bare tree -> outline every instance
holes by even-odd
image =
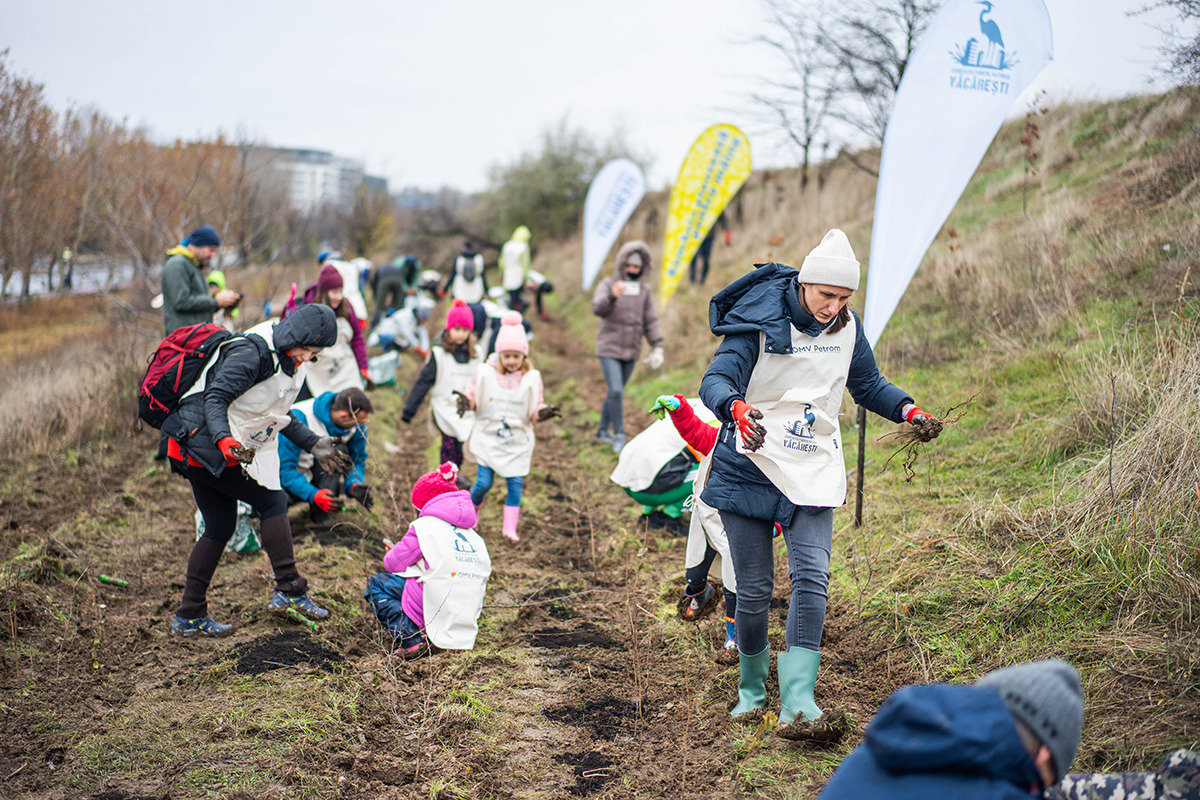
[[[772,32],[755,37],[753,41],[771,50],[783,68],[778,77],[774,74],[760,78],[750,96],[766,122],[796,149],[801,159],[801,187],[806,187],[809,181],[810,165],[815,149],[831,139],[826,123],[838,93],[839,65],[832,52],[822,45],[820,21],[828,13],[822,3],[801,4],[787,0],[764,0],[763,4]]]
[[[1161,31],[1164,37],[1162,51],[1170,60],[1168,75],[1182,85],[1200,86],[1200,29],[1197,25],[1200,21],[1200,0],[1159,0],[1144,6],[1133,14],[1144,14],[1160,8],[1168,9],[1176,13],[1182,26],[1191,30],[1183,32],[1173,26]]]
[[[844,0],[821,24],[821,46],[829,52],[841,69],[839,101],[831,112],[833,116],[876,144],[881,144],[895,95],[919,39],[936,11],[937,3],[924,0]],[[850,149],[843,147],[843,153],[857,166],[876,176],[878,171],[859,161]]]

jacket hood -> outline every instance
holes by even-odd
[[[190,249],[182,245],[177,245],[166,251],[167,257],[179,255],[183,256],[196,266],[200,266],[200,263]]]
[[[635,240],[627,242],[620,248],[614,261],[614,274],[621,279],[625,279],[623,267],[629,255],[636,252],[641,255],[644,265],[639,278],[639,282],[646,282],[653,266],[651,255],[648,245],[644,241]]]
[[[336,392],[325,392],[318,396],[313,402],[313,410],[318,419],[326,428],[331,436],[345,436],[352,433],[354,429],[345,429],[338,426],[332,421],[331,412],[332,403],[336,396]]]
[[[474,528],[478,521],[476,509],[471,499],[470,493],[465,490],[457,490],[438,495],[426,503],[419,513],[419,517],[431,516],[440,519],[460,528]]]
[[[207,275],[207,283],[217,285],[219,290],[224,290],[226,287],[226,280],[223,271],[219,270],[210,270]]]
[[[1037,768],[1020,741],[1013,718],[997,691],[990,687],[933,684],[900,688],[886,701],[864,732],[864,745],[880,767],[893,775],[947,773],[987,776],[1025,788],[1041,782]]]
[[[515,229],[511,238],[515,241],[522,242],[529,242],[531,238],[531,234],[528,228],[522,225]]]
[[[332,346],[337,341],[337,324],[335,312],[330,308],[322,304],[306,304],[298,307],[275,326],[273,334],[274,346],[281,356],[289,349],[295,347],[308,347],[323,348]]]
[[[762,331],[767,335],[768,344],[774,347],[791,347],[791,326],[810,336],[820,335],[825,327],[800,305],[799,297],[798,272],[793,267],[777,263],[755,264],[755,269],[731,283],[711,298],[709,309],[710,330],[718,336]]]

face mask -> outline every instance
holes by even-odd
[[[628,280],[639,280],[641,273],[641,269],[635,269],[627,268],[625,273]]]

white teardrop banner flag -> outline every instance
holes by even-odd
[[[591,182],[585,201],[583,221],[583,289],[590,288],[602,266],[605,258],[625,224],[645,193],[645,179],[639,166],[627,158],[618,158],[605,164]]]

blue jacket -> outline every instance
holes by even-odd
[[[714,450],[712,470],[701,499],[712,507],[753,518],[774,521],[787,526],[796,507],[769,481],[752,461],[736,451],[737,428],[730,413],[732,402],[742,398],[759,357],[759,331],[764,332],[767,350],[791,347],[791,328],[814,338],[822,334],[824,327],[800,306],[798,271],[780,263],[761,264],[720,291],[710,301],[709,315],[711,332],[724,337],[700,385],[699,395],[706,406],[724,423]],[[854,400],[875,413],[896,422],[902,421],[901,410],[912,398],[880,376],[871,348],[855,313],[857,334],[846,386]]]
[[[326,392],[317,397],[313,405],[313,410],[318,419],[326,428],[331,437],[349,437],[346,442],[353,466],[345,479],[343,492],[347,494],[352,485],[364,482],[365,466],[367,455],[367,440],[365,427],[359,426],[348,430],[339,428],[333,424],[330,414],[331,405],[337,393]],[[304,501],[311,501],[319,491],[299,470],[298,464],[300,449],[288,439],[280,437],[278,446],[280,462],[280,479],[282,488]],[[307,417],[303,412],[293,408],[290,413],[303,424],[307,425]]]
[[[1041,796],[1042,785],[1036,766],[1019,739],[1013,718],[995,688],[940,684],[903,687],[891,695],[867,727],[863,743],[844,760],[819,796],[820,800],[932,800],[1012,800]]]

